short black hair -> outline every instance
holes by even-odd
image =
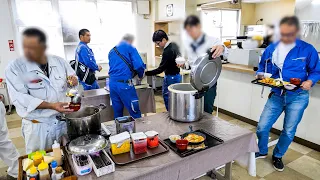
[[[22,34],[23,36],[30,37],[37,37],[40,44],[41,43],[43,44],[46,45],[47,39],[45,33],[39,29],[35,28],[28,28],[24,30]]]
[[[79,32],[79,39],[81,35],[84,36],[87,32],[91,32],[87,29],[81,29]]]
[[[152,40],[154,41],[152,42],[161,41],[162,41],[163,38],[167,40],[168,40],[168,37],[166,33],[162,30],[158,30],[154,32]]]
[[[300,23],[298,17],[294,16],[287,16],[283,18],[282,18],[280,22],[280,25],[286,24],[292,26],[294,26],[298,29],[296,30],[300,30]]]
[[[192,27],[195,26],[199,25],[201,23],[199,17],[195,15],[192,15],[188,16],[184,22],[184,28],[186,28],[188,26]]]

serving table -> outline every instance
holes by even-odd
[[[110,174],[97,178],[94,173],[84,176],[78,176],[80,180],[96,179],[113,180],[125,180],[129,179],[142,180],[164,180],[186,180],[195,178],[222,165],[226,164],[226,173],[224,176],[220,175],[217,176],[218,179],[231,179],[231,171],[232,161],[249,154],[254,155],[254,152],[258,151],[255,134],[248,130],[232,124],[206,113],[200,121],[191,123],[182,123],[171,120],[168,113],[158,113],[154,115],[137,119],[136,126],[137,132],[152,130],[159,132],[159,136],[162,140],[173,134],[181,134],[189,130],[189,125],[192,125],[194,130],[203,129],[225,141],[223,144],[197,153],[183,158],[180,157],[171,150],[167,153],[147,159],[123,166],[116,166],[116,171]],[[111,132],[114,132],[115,124],[112,123],[106,127],[111,128]],[[67,158],[71,161],[71,155]],[[249,162],[248,158],[244,161]],[[251,166],[255,166],[255,164],[251,164]],[[256,169],[254,167],[250,169]]]
[[[97,106],[101,103],[106,104],[107,107],[103,110],[101,112],[101,116],[104,118],[100,119],[104,122],[109,121],[114,119],[114,112],[112,107],[112,103],[110,100],[110,92],[104,89],[105,88],[101,88],[99,89],[84,91],[83,93],[84,97],[82,99],[82,105],[92,105]],[[140,110],[142,114],[151,113],[155,113],[156,111],[155,101],[154,96],[154,92],[152,88],[143,86],[136,86],[136,90],[139,100]],[[124,115],[129,115],[129,114],[126,108],[124,108]]]

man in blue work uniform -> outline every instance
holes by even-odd
[[[77,60],[82,63],[86,66],[93,72],[102,70],[102,67],[99,65],[97,65],[92,49],[89,48],[87,44],[90,43],[91,39],[91,35],[89,30],[85,29],[81,29],[79,32],[79,37],[80,41],[76,50],[76,60]],[[85,90],[99,89],[100,88],[96,80],[93,84],[87,84],[84,82],[80,80],[80,82]]]
[[[297,38],[299,31],[299,21],[296,16],[282,18],[280,25],[281,41],[268,46],[263,55],[259,64],[259,68],[258,72],[264,72],[271,73],[274,79],[280,78],[288,82],[292,78],[297,78],[301,79],[301,86],[298,90],[292,91],[285,91],[279,88],[272,88],[269,98],[260,117],[257,129],[259,151],[256,155],[256,158],[266,158],[268,151],[268,143],[269,131],[282,113],[284,111],[284,125],[278,143],[274,149],[272,159],[274,168],[278,171],[283,171],[284,167],[282,159],[293,139],[295,135],[297,127],[303,116],[304,111],[307,107],[309,102],[309,91],[313,85],[320,80],[320,65],[318,53],[313,46]]]
[[[123,38],[121,42],[114,48],[109,52],[109,61],[110,91],[110,97],[112,102],[112,106],[114,110],[114,114],[115,118],[123,116],[123,108],[126,107],[130,114],[134,118],[141,118],[141,112],[139,106],[139,102],[137,94],[134,86],[132,82],[133,74],[132,70],[136,71],[139,78],[142,79],[144,75],[145,65],[142,60],[136,48],[132,46],[134,38],[132,35],[126,34]]]

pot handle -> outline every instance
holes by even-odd
[[[101,111],[102,110],[106,108],[107,107],[104,103],[100,103],[98,107]]]
[[[56,118],[57,120],[62,121],[66,121],[66,118],[63,117],[63,115],[57,115]]]
[[[209,57],[208,56],[209,60],[212,60],[213,59],[212,56],[214,52],[214,50],[212,53],[210,48],[209,50],[208,48],[207,53]]]

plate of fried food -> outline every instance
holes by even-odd
[[[282,87],[282,86],[290,84],[289,82],[284,81],[280,79],[266,78],[262,79],[257,81],[260,83],[266,84],[277,87]]]
[[[189,126],[190,130],[190,132],[188,132],[183,135],[182,136],[183,139],[188,140],[189,144],[193,145],[197,145],[203,143],[205,141],[206,137],[206,135],[202,133],[198,132],[194,132],[192,129],[192,126]]]

